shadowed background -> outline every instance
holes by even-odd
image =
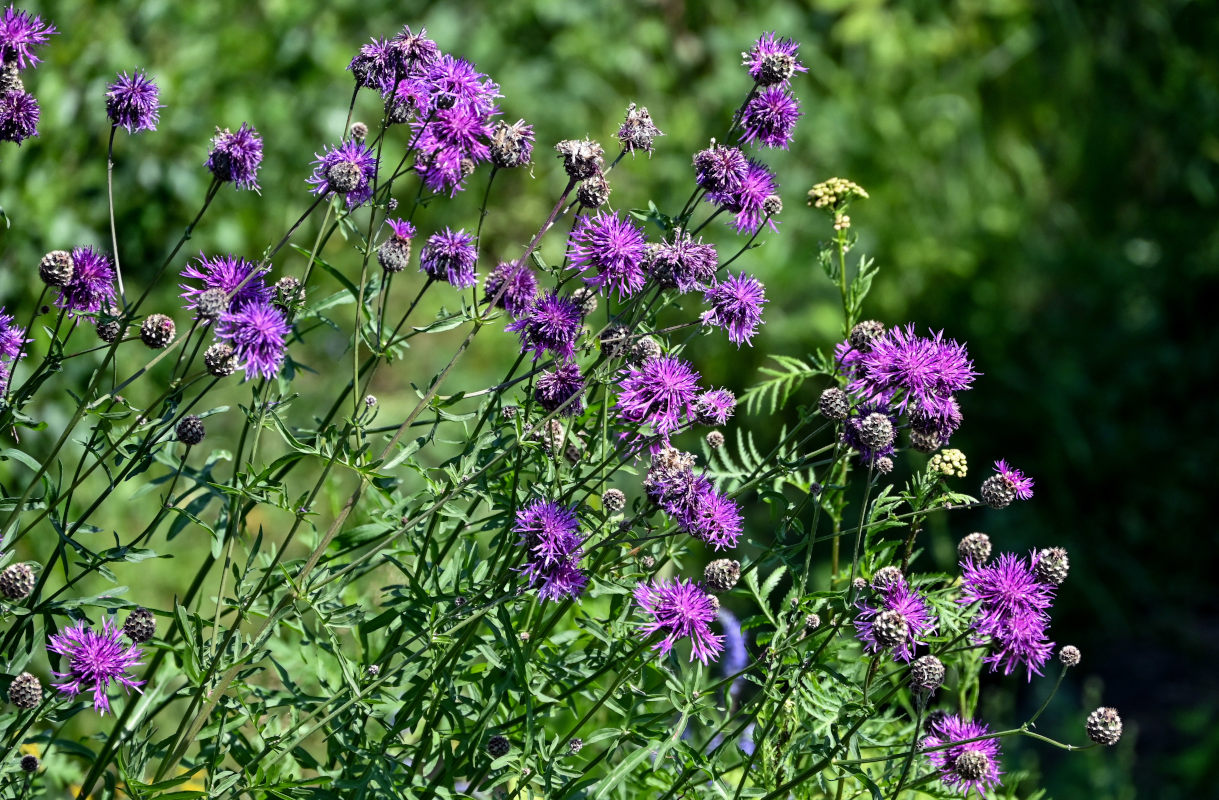
[[[935,3],[772,2],[753,12],[730,0],[619,3],[542,0],[487,4],[252,1],[89,3],[22,3],[60,28],[25,83],[43,105],[39,138],[0,149],[0,301],[12,311],[37,297],[35,265],[46,250],[88,243],[109,247],[106,217],[104,87],[116,71],[142,66],[158,81],[165,106],[157,133],[117,136],[115,187],[120,250],[129,286],[159,263],[202,198],[210,178],[202,166],[214,128],[253,123],[266,141],[261,195],[226,188],[172,270],[201,249],[257,257],[306,208],[311,156],[341,134],[352,87],[345,67],[362,41],[423,24],[444,50],[472,60],[501,84],[506,119],[526,118],[538,133],[534,170],[497,177],[484,230],[484,262],[518,254],[564,184],[549,148],[558,139],[591,136],[609,144],[628,102],[646,105],[663,132],[654,158],[629,159],[612,174],[614,206],[676,208],[690,192],[690,155],[724,129],[747,87],[737,56],[767,29],[798,39],[808,72],[793,83],[805,111],[791,152],[762,154],[778,173],[785,205],[779,232],[738,262],[764,280],[772,303],[755,348],[736,350],[719,335],[697,339],[692,353],[709,382],[741,389],[770,352],[797,355],[831,347],[841,334],[836,296],[814,261],[828,222],[802,204],[811,184],[835,175],[852,178],[872,194],[850,210],[860,246],[882,266],[867,310],[888,325],[911,321],[966,341],[982,377],[962,401],[967,423],[953,441],[972,462],[965,491],[975,491],[990,461],[1004,456],[1038,480],[1036,498],[1004,512],[942,518],[928,555],[949,570],[955,541],[970,530],[986,530],[1003,550],[1062,545],[1072,553],[1072,575],[1059,594],[1051,635],[1085,654],[1039,728],[1051,736],[1081,743],[1085,713],[1101,703],[1121,709],[1128,733],[1115,751],[1070,754],[1008,740],[1005,766],[1041,770],[1041,784],[1055,797],[1131,798],[1137,788],[1166,800],[1199,796],[1219,754],[1219,686],[1205,667],[1219,656],[1219,609],[1206,563],[1215,563],[1209,470],[1216,454],[1212,398],[1202,381],[1215,371],[1219,340],[1208,314],[1218,293],[1216,208],[1219,185],[1219,66],[1207,45],[1219,39],[1219,16],[1179,0],[1111,5],[1007,0]],[[516,339],[494,334],[465,357],[447,390],[483,388],[498,377]],[[448,345],[416,351],[373,388],[391,409],[450,355]],[[990,680],[982,713],[1016,723],[1038,705],[1048,684]],[[423,235],[445,224],[474,226],[487,174],[480,171],[456,200],[434,203],[415,218]],[[739,416],[761,440],[772,439],[783,420]],[[743,241],[714,223],[709,235],[728,255]],[[356,117],[375,126],[380,109],[371,95],[360,97]],[[300,274],[304,257],[285,251],[274,274]],[[160,562],[156,579],[171,591],[173,562]],[[165,280],[161,304],[171,310],[176,281]],[[553,236],[543,252],[561,254],[561,236]],[[809,404],[820,387],[807,385],[799,399]],[[316,273],[326,294],[338,284]],[[47,419],[65,413],[49,401]]]

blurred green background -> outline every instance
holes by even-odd
[[[863,184],[873,197],[851,208],[859,247],[882,265],[869,314],[891,324],[912,320],[966,341],[983,377],[963,401],[967,424],[953,441],[971,457],[970,491],[994,458],[1006,457],[1038,480],[1036,498],[1004,512],[951,517],[936,531],[933,552],[948,569],[954,541],[971,530],[987,530],[1004,550],[1063,544],[1072,553],[1072,574],[1057,603],[1052,634],[1085,654],[1039,728],[1061,740],[1083,741],[1083,715],[1100,703],[1120,708],[1128,733],[1115,751],[1075,754],[1012,743],[1004,766],[1041,772],[1016,794],[1040,785],[1059,798],[1201,797],[1210,789],[1219,752],[1219,683],[1214,676],[1219,640],[1209,469],[1218,451],[1207,375],[1215,373],[1219,174],[1219,11],[1213,3],[962,0],[955,2],[583,2],[536,0],[503,3],[258,0],[82,2],[24,2],[61,29],[25,82],[42,104],[41,136],[20,147],[0,145],[0,200],[10,227],[0,226],[0,301],[13,310],[37,296],[34,267],[45,250],[87,243],[106,245],[104,86],[118,70],[144,66],[160,84],[165,106],[157,133],[118,137],[116,188],[120,249],[129,285],[158,264],[198,205],[209,179],[202,166],[213,129],[250,121],[266,139],[261,195],[225,189],[173,270],[198,249],[256,256],[306,207],[311,155],[340,136],[351,90],[346,64],[366,37],[424,25],[444,50],[473,60],[502,85],[505,118],[524,117],[537,128],[536,167],[497,178],[484,234],[485,262],[518,254],[563,185],[552,142],[587,135],[610,142],[628,101],[646,105],[665,134],[654,157],[629,159],[613,175],[613,205],[677,207],[690,192],[690,155],[718,134],[748,87],[738,57],[763,30],[796,37],[809,72],[794,83],[805,114],[791,152],[761,154],[778,173],[786,205],[779,234],[737,263],[759,274],[772,298],[765,328],[752,349],[736,350],[714,335],[694,343],[694,357],[711,382],[741,388],[769,352],[799,355],[830,346],[841,334],[836,300],[814,260],[828,222],[802,204],[814,182],[839,174]],[[480,388],[497,380],[515,339],[494,333],[468,355],[447,390]],[[1038,704],[1049,686],[997,679],[989,683],[987,717],[1014,723]],[[444,224],[473,226],[486,175],[480,172],[457,200],[434,204],[415,218],[424,234]],[[415,353],[375,388],[389,405],[450,353],[445,344]],[[715,224],[710,236],[729,254],[743,241]],[[300,274],[303,258],[288,252],[276,260],[277,273]],[[362,95],[356,117],[376,123],[376,98]],[[740,417],[764,438],[782,421]],[[162,302],[170,308],[175,287],[166,280]],[[544,252],[562,252],[556,236]]]

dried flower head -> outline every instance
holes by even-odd
[[[704,570],[704,583],[710,590],[720,593],[731,591],[740,580],[741,568],[739,561],[725,558],[709,561]]]
[[[623,510],[626,504],[626,496],[621,490],[614,488],[610,488],[605,491],[601,497],[603,509],[609,514],[615,514]]]
[[[234,348],[227,343],[219,342],[211,345],[204,353],[204,365],[208,373],[214,377],[227,377],[233,374],[238,366]]]
[[[943,664],[936,656],[928,654],[917,659],[910,664],[909,681],[911,688],[927,692],[935,691],[942,684],[945,676],[945,669]]]
[[[14,563],[5,568],[0,574],[0,595],[11,601],[19,601],[29,596],[35,587],[36,581],[33,571],[27,563]]]
[[[523,166],[530,162],[534,140],[533,128],[522,119],[512,124],[497,120],[491,136],[490,149],[490,160],[497,168],[513,168]]]
[[[34,675],[28,672],[21,672],[11,683],[8,690],[8,700],[18,708],[27,709],[34,709],[41,703],[43,696],[41,681]]]
[[[1078,666],[1081,660],[1081,653],[1079,649],[1072,645],[1066,645],[1060,648],[1058,657],[1060,662],[1067,668]]]
[[[134,643],[138,644],[148,641],[155,634],[156,622],[154,614],[146,608],[138,607],[130,612],[123,626],[123,633]]]
[[[725,439],[723,432],[713,430],[707,433],[705,437],[706,444],[709,448],[716,449],[723,446]]]
[[[837,387],[829,387],[822,392],[819,398],[818,405],[820,413],[828,419],[839,421],[847,420],[850,410],[850,400],[846,393]]]
[[[126,689],[139,691],[139,686],[144,682],[135,680],[129,672],[140,664],[141,652],[134,644],[128,645],[123,643],[120,630],[114,626],[109,618],[103,618],[100,631],[91,628],[83,621],[50,638],[47,650],[68,659],[67,672],[54,672],[55,676],[65,682],[53,686],[61,692],[73,696],[91,688],[94,696],[94,710],[104,714],[110,710],[110,701],[107,693],[110,683],[117,683]]]
[[[1099,707],[1087,717],[1085,728],[1089,739],[1101,745],[1110,746],[1117,744],[1122,734],[1123,726],[1119,713],[1115,708],[1107,707]]]
[[[181,419],[176,428],[178,440],[189,446],[197,445],[203,440],[206,434],[205,426],[200,418],[196,415],[187,415]]]
[[[601,172],[604,152],[600,144],[587,138],[583,140],[564,140],[555,145],[555,150],[563,160],[564,170],[572,180],[583,180]]]
[[[1032,556],[1032,561],[1034,569],[1038,578],[1045,583],[1057,586],[1064,582],[1069,572],[1069,560],[1066,549],[1059,547],[1041,549]]]
[[[646,107],[637,107],[635,103],[631,103],[628,107],[624,121],[618,130],[617,137],[625,152],[629,153],[633,156],[636,152],[641,150],[650,154],[654,151],[654,138],[664,135],[653,122],[651,116]]]
[[[990,557],[992,550],[991,540],[984,532],[973,532],[962,538],[958,545],[958,553],[961,561],[970,561],[980,564],[986,562]]]
[[[148,347],[154,349],[162,349],[168,346],[173,340],[176,330],[174,322],[171,318],[163,314],[151,314],[142,321],[140,332],[141,341]]]

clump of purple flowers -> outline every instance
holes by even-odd
[[[322,155],[315,154],[315,170],[307,182],[313,185],[311,192],[315,194],[335,193],[344,195],[348,208],[358,207],[372,196],[371,182],[375,179],[377,170],[377,159],[370,147],[353,139],[348,139],[336,148],[324,148]]]
[[[923,338],[914,334],[914,325],[895,327],[871,343],[870,347],[858,357],[855,377],[848,386],[849,390],[869,400],[887,402],[892,401],[898,411],[908,410],[941,420],[959,418],[959,410],[955,405],[954,393],[969,389],[977,375],[964,345],[943,337],[942,331]]]
[[[110,683],[114,682],[129,690],[138,690],[142,682],[134,680],[128,671],[141,664],[142,651],[133,644],[124,643],[121,629],[111,624],[109,619],[103,618],[100,632],[94,630],[82,621],[58,634],[51,636],[48,650],[69,659],[68,671],[54,673],[63,683],[53,684],[56,689],[70,696],[92,689],[94,697],[94,710],[104,714],[110,710],[110,702],[107,693]]]
[[[447,227],[442,231],[432,234],[422,248],[420,255],[420,269],[433,279],[447,282],[458,288],[468,288],[477,284],[475,264],[477,260],[477,250],[474,236],[462,230],[454,231]]]
[[[999,745],[996,739],[983,739],[928,752],[927,757],[939,772],[941,781],[948,787],[963,792],[967,797],[976,790],[980,796],[987,790],[999,785],[1001,772],[998,767]],[[921,741],[922,749],[927,750],[987,735],[991,732],[985,724],[974,721],[967,721],[956,715],[946,715],[931,724],[930,734]]]
[[[525,264],[513,261],[499,263],[487,277],[484,284],[484,302],[493,302],[496,306],[504,309],[514,317],[520,317],[531,307],[537,296],[537,280],[532,270]]]
[[[669,446],[656,452],[644,483],[648,496],[675,521],[680,529],[719,550],[735,547],[743,530],[743,518],[738,506],[734,501],[717,491],[711,481],[704,475],[695,475],[693,471],[694,457]]]
[[[994,562],[979,564],[970,559],[962,562],[962,586],[959,604],[968,605],[976,602],[980,604],[971,624],[980,643],[989,638],[993,643],[993,650],[984,660],[994,672],[1002,665],[1005,674],[1009,674],[1022,664],[1030,681],[1034,672],[1041,675],[1041,669],[1052,653],[1053,642],[1048,641],[1049,611],[1055,595],[1055,586],[1039,579],[1035,567],[1035,555],[1030,562],[1011,553],[1002,553]]]
[[[107,114],[113,126],[125,128],[130,134],[143,130],[155,130],[159,119],[159,109],[163,107],[159,102],[159,90],[155,83],[140,69],[135,69],[130,74],[126,72],[119,73],[115,82],[107,86],[106,102]]]
[[[115,271],[108,257],[89,246],[76,247],[72,252],[73,276],[69,284],[61,288],[56,303],[58,307],[66,309],[73,314],[83,312],[95,312],[101,310],[104,304],[108,307],[115,297]]]
[[[200,257],[182,270],[181,276],[185,279],[198,281],[200,285],[179,284],[188,309],[196,309],[202,295],[209,290],[219,290],[229,297],[228,310],[233,311],[248,303],[260,301],[270,301],[273,293],[263,280],[268,269],[258,267],[245,259],[231,255],[223,255],[209,258],[200,253]]]
[[[240,189],[251,189],[258,190],[257,173],[263,158],[262,140],[254,128],[243,122],[237,132],[232,132],[227,128],[222,131],[218,128],[212,140],[210,153],[205,165],[217,179],[223,182],[232,182]]]
[[[52,24],[43,22],[41,17],[22,10],[16,9],[11,5],[0,14],[0,64],[10,65],[20,69],[34,67],[41,61],[34,53],[34,48],[44,45],[50,36],[58,33]]]
[[[568,297],[552,291],[536,299],[528,311],[519,319],[507,326],[507,330],[519,333],[523,352],[533,351],[533,361],[537,360],[544,352],[549,351],[559,360],[569,360],[574,356],[576,339],[581,329],[582,314],[578,305]]]
[[[858,614],[854,622],[858,639],[864,643],[864,652],[877,653],[892,649],[894,659],[905,662],[912,660],[917,646],[924,643],[918,640],[934,633],[936,625],[934,616],[923,596],[908,583],[904,576],[896,575],[875,588],[875,596],[869,601],[863,600],[857,601]]]
[[[691,580],[661,580],[654,583],[638,583],[634,591],[635,602],[651,619],[641,628],[645,635],[663,631],[664,637],[652,648],[667,655],[679,639],[688,638],[692,644],[691,661],[696,658],[704,664],[717,659],[723,648],[724,637],[711,632],[709,625],[717,616],[711,597],[699,586]]]
[[[646,360],[637,367],[632,367],[621,381],[617,404],[620,416],[625,422],[635,425],[651,425],[656,432],[666,438],[681,426],[682,417],[693,417],[695,399],[699,390],[699,375],[689,363],[674,356],[657,356]]]
[[[217,326],[216,338],[232,347],[235,360],[239,367],[244,368],[247,381],[257,375],[268,380],[276,376],[282,365],[291,328],[282,310],[267,300],[252,301],[222,315]]]
[[[608,291],[616,291],[621,298],[628,297],[643,287],[647,279],[642,266],[648,250],[642,229],[618,213],[599,212],[591,217],[581,217],[572,233],[568,251],[571,267],[579,271],[590,269],[596,270],[596,275],[584,279],[588,285]]]
[[[724,280],[715,282],[705,291],[704,298],[711,308],[702,315],[702,322],[728,331],[729,340],[738,346],[742,343],[750,344],[762,320],[762,308],[766,301],[763,283],[743,272],[735,276],[730,274]]]
[[[583,553],[583,538],[579,532],[579,524],[575,512],[571,509],[546,500],[538,500],[519,510],[513,530],[521,536],[518,544],[527,548],[528,561],[521,571],[528,578],[530,586],[539,586],[538,595],[543,600],[558,600],[566,597],[577,598],[588,583],[588,577],[578,565]]]

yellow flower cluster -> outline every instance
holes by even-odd
[[[967,473],[967,461],[963,452],[957,449],[949,448],[936,453],[929,461],[928,468],[933,472],[938,472],[948,477],[965,477]]]
[[[842,178],[834,177],[820,183],[809,190],[807,202],[809,206],[836,211],[854,197],[869,198],[868,193],[860,186],[852,181]]]

